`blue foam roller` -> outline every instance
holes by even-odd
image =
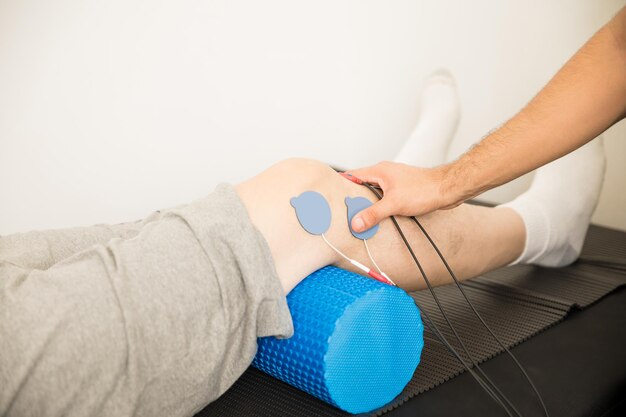
[[[410,380],[418,365],[423,345],[423,327],[418,309],[411,297],[402,290],[336,267],[328,266],[315,272],[301,282],[287,297],[294,325],[294,335],[286,340],[270,337],[258,338],[258,350],[253,362],[255,367],[332,405],[351,413],[369,412],[386,404],[399,394]]]

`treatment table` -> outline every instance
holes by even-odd
[[[542,394],[551,417],[602,416],[626,416],[626,273],[626,233],[591,225],[580,261],[570,267],[556,269],[521,266],[503,268],[466,282],[464,287],[486,321],[522,363]],[[480,387],[431,334],[426,333],[422,361],[404,392],[388,405],[365,415],[406,416],[501,416],[506,414]],[[346,416],[350,415],[251,367],[224,395],[201,411],[196,417],[226,416]],[[474,318],[454,286],[446,285],[436,290],[453,322],[472,353],[480,360],[482,368],[512,401],[524,416],[543,416],[538,400],[509,356],[503,353]],[[421,291],[409,294],[434,317],[440,328],[444,327],[428,292]]]

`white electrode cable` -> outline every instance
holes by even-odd
[[[383,273],[382,271],[374,259],[370,251],[369,247],[367,243],[367,240],[364,239],[363,241],[368,255],[370,259],[378,271],[378,272],[382,274]]]
[[[332,244],[328,241],[324,234],[322,233],[321,235],[325,242],[334,250],[352,264],[367,274],[371,273],[370,272],[370,269],[364,265],[355,260],[352,259],[348,257],[344,254]]]
[[[323,239],[330,247],[344,258],[350,262],[352,262],[352,260],[344,254],[331,243],[328,241],[323,232],[321,235]]]
[[[392,284],[396,285],[394,281],[385,273],[383,272],[374,259],[371,253],[366,239],[363,240],[367,253],[370,259],[380,274],[390,281]]]
[[[376,273],[366,266],[355,260],[348,257],[332,244],[328,240],[323,233],[321,235],[323,239],[327,244],[330,247],[344,258],[353,265],[362,271],[369,276],[379,281],[384,282],[391,285],[396,285],[386,274],[382,273],[378,274]]]

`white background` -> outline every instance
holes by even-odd
[[[489,130],[513,115],[602,24],[626,3],[622,0],[487,1],[331,0],[304,1],[282,0],[174,1],[0,0],[0,233],[138,219],[153,210],[187,202],[209,193],[219,181],[235,182],[252,175],[276,161],[289,156],[307,156],[345,167],[357,167],[392,158],[417,122],[419,89],[425,76],[438,67],[447,67],[457,76],[464,116],[448,158],[455,157]],[[626,125],[622,122],[605,134],[609,164],[605,187],[593,221],[626,230]],[[490,201],[505,201],[528,187],[529,176],[485,195]]]

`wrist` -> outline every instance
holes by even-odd
[[[440,186],[440,193],[442,201],[442,207],[454,207],[479,194],[483,191],[479,185],[475,174],[471,166],[468,166],[464,160],[460,159],[437,168],[441,177]]]

